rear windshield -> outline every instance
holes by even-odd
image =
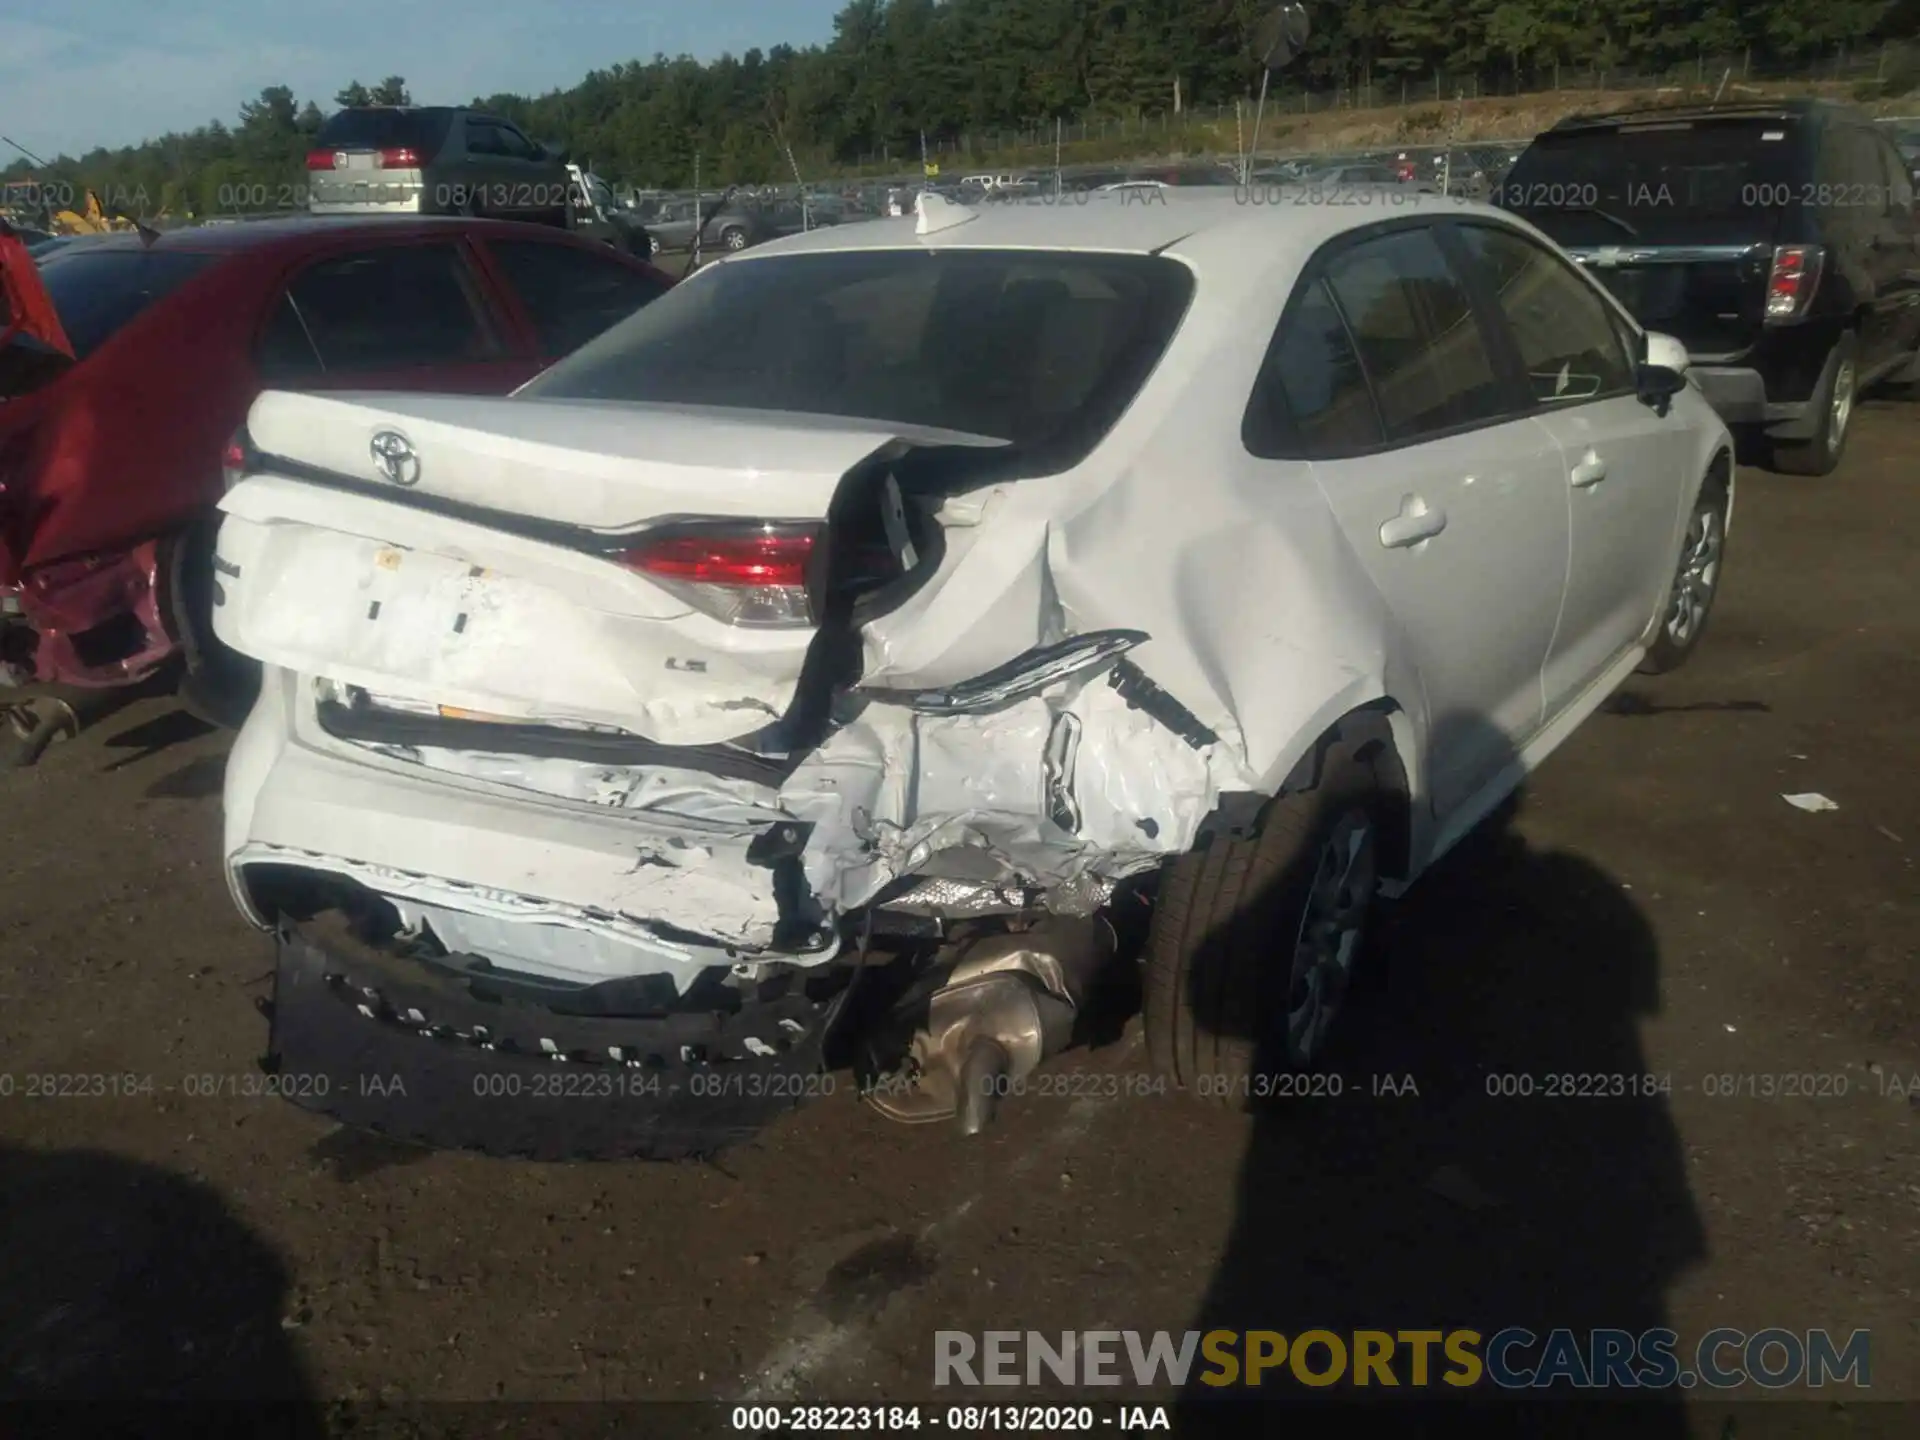
[[[321,150],[372,150],[406,147],[428,152],[438,150],[450,127],[453,110],[442,107],[418,109],[370,108],[341,110],[326,120],[316,136],[314,147]]]
[[[984,250],[938,252],[878,250],[772,256],[727,262],[679,287],[546,372],[519,393],[546,398],[680,403],[828,415],[952,430],[1000,439],[1070,464],[1093,446],[1130,403],[1173,336],[1192,293],[1191,273],[1177,261],[1151,256]]]
[[[87,356],[156,301],[169,294],[217,259],[213,256],[172,251],[133,249],[99,249],[77,244],[56,249],[38,259],[39,274],[78,358]]]
[[[1769,117],[1753,119],[1657,122],[1539,136],[1512,167],[1501,186],[1497,201],[1545,227],[1565,244],[1618,244],[1633,239],[1661,240],[1694,235],[1777,212],[1804,179],[1802,133],[1792,120]]]

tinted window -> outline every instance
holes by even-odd
[[[500,130],[491,123],[468,119],[464,129],[463,143],[466,153],[472,155],[501,156],[505,154],[505,146]]]
[[[681,285],[533,381],[524,393],[557,398],[674,402],[843,416],[975,433],[1046,451],[1089,449],[1131,400],[1174,333],[1191,295],[1191,274],[1179,262],[1151,256],[954,249],[946,251],[864,251],[787,255],[728,263]]]
[[[1516,232],[1473,224],[1457,232],[1497,298],[1499,308],[1516,343],[1535,398],[1546,404],[1563,404],[1635,389],[1635,368],[1620,339],[1616,316],[1588,282],[1557,257]]]
[[[528,159],[534,158],[538,152],[533,143],[511,126],[500,124],[494,128],[503,154],[513,158]]]
[[[294,278],[287,292],[328,371],[384,369],[490,359],[499,349],[485,322],[472,279],[455,246],[435,244],[384,247],[317,263]]]
[[[450,108],[432,107],[419,109],[374,108],[346,109],[337,112],[324,123],[313,142],[317,150],[348,150],[408,147],[427,152],[435,151],[444,141],[454,113]]]
[[[1778,118],[1652,122],[1540,135],[1522,154],[1507,176],[1497,200],[1524,214],[1567,244],[1619,244],[1635,238],[1656,242],[1724,230],[1729,219],[1779,211],[1779,196],[1795,194],[1809,177],[1799,158],[1803,137],[1794,121]]]
[[[318,353],[307,331],[304,319],[284,292],[275,303],[256,347],[256,368],[269,380],[294,380],[323,372]]]
[[[664,293],[665,283],[614,259],[572,246],[532,241],[489,241],[489,246],[520,298],[537,331],[543,356],[566,355]]]
[[[1339,252],[1325,268],[1327,282],[1344,316],[1373,389],[1389,440],[1405,440],[1496,416],[1505,408],[1501,386],[1468,299],[1429,230],[1409,230],[1382,236]]]
[[[208,267],[215,257],[173,251],[138,249],[104,249],[81,245],[70,245],[52,250],[37,259],[37,269],[78,359],[87,356],[148,307]]]
[[[1256,454],[1322,456],[1361,450],[1380,444],[1384,438],[1378,412],[1345,324],[1323,280],[1316,280],[1293,301],[1283,318],[1261,375],[1246,440]]]

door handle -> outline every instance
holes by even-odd
[[[1379,530],[1380,544],[1386,548],[1405,548],[1414,546],[1441,533],[1447,524],[1445,512],[1429,508],[1421,496],[1409,495],[1403,498],[1399,514],[1382,523]]]
[[[1605,463],[1594,450],[1589,450],[1579,463],[1574,466],[1570,473],[1571,484],[1577,488],[1586,488],[1598,484],[1606,478],[1607,470]]]

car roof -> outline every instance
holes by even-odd
[[[1143,200],[1125,191],[1073,191],[1070,198],[1040,198],[954,207],[971,218],[926,236],[917,236],[915,217],[881,218],[853,226],[828,227],[776,240],[720,260],[718,265],[756,263],[782,255],[885,250],[1022,249],[1179,256],[1185,259],[1230,262],[1249,272],[1261,269],[1285,251],[1311,250],[1339,234],[1382,219],[1428,213],[1437,216],[1482,215],[1513,226],[1513,215],[1490,206],[1386,184],[1351,187],[1355,197],[1380,196],[1378,203],[1291,205],[1258,186],[1251,191],[1233,185],[1168,187]]]
[[[554,239],[564,232],[530,223],[457,216],[359,216],[350,214],[331,216],[302,215],[205,226],[185,226],[159,232],[149,243],[136,231],[84,237],[101,249],[136,251],[145,249],[198,254],[237,254],[278,248],[298,249],[318,240],[371,238],[388,239],[445,234],[510,234],[525,237],[534,230]]]
[[[1568,116],[1556,123],[1547,133],[1560,133],[1585,129],[1604,129],[1626,124],[1683,120],[1802,119],[1817,117],[1836,117],[1857,112],[1837,102],[1818,98],[1796,97],[1769,101],[1719,105],[1691,103],[1637,107],[1620,111]]]

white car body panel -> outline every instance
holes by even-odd
[[[1043,646],[1110,629],[1151,636],[1126,658],[1213,734],[1198,744],[1128,703],[1102,674],[1064,679],[993,715],[935,715],[874,697],[777,781],[724,780],[693,770],[376,746],[339,739],[317,723],[316,680],[360,686],[383,699],[542,723],[612,727],[664,745],[718,745],[780,715],[793,699],[812,632],[732,629],[597,554],[483,521],[489,508],[613,537],[662,516],[822,517],[844,475],[892,446],[993,441],[881,424],[681,407],[408,396],[262,397],[248,425],[257,449],[361,481],[340,489],[264,466],[226,497],[218,634],[271,669],[227,771],[226,853],[235,899],[257,924],[248,867],[290,863],[359,880],[450,946],[465,942],[562,980],[664,972],[682,987],[712,964],[822,964],[838,951],[836,922],[905,876],[1035,888],[1052,909],[1085,914],[1120,880],[1186,850],[1225,794],[1276,792],[1331,725],[1364,706],[1384,710],[1411,792],[1410,878],[1483,814],[1632,670],[1660,613],[1687,506],[1727,432],[1691,389],[1676,397],[1667,442],[1638,444],[1620,485],[1582,526],[1565,456],[1587,439],[1573,410],[1347,462],[1261,461],[1240,443],[1241,419],[1279,314],[1303,263],[1332,236],[1383,216],[1364,207],[1244,208],[1194,186],[1160,202],[1120,194],[1077,206],[982,209],[970,223],[918,243],[906,221],[813,231],[717,262],[754,265],[794,251],[1031,246],[1168,254],[1194,271],[1195,299],[1155,373],[1103,441],[1071,471],[991,485],[943,503],[946,560],[915,594],[859,631],[864,687],[901,692],[956,686]],[[820,928],[810,949],[774,951],[778,912],[768,871],[746,859],[753,837],[786,821],[813,826],[801,858]],[[368,452],[379,430],[399,429],[422,455],[417,485],[394,494]],[[1448,514],[1444,532],[1406,548],[1386,548],[1379,531],[1412,494]],[[1456,716],[1490,719],[1501,748],[1448,748]],[[1651,411],[1632,399],[1622,426],[1658,435]],[[376,637],[366,610],[377,599],[393,633]],[[1578,623],[1610,643],[1576,644]],[[441,514],[414,497],[471,509]]]

